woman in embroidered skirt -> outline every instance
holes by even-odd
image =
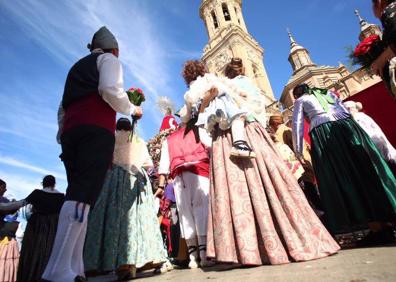
[[[213,141],[212,147],[210,175],[211,179],[208,227],[208,243],[207,256],[214,258],[218,261],[245,265],[284,264],[292,261],[304,261],[325,257],[337,252],[340,248],[317,217],[307,201],[295,178],[287,167],[284,161],[280,158],[273,142],[263,126],[255,119],[247,118],[245,126],[246,137],[256,155],[256,159],[238,159],[230,157],[230,152],[233,142],[230,130],[223,131],[218,128],[212,133]],[[236,71],[235,77],[243,73],[241,68],[230,65],[226,67]],[[256,94],[245,91],[246,99],[255,99],[248,96]],[[195,78],[204,75],[201,73],[194,73]],[[260,114],[254,111],[253,117]],[[207,104],[206,100],[201,104]]]
[[[136,270],[143,267],[148,268],[160,268],[167,261],[167,253],[164,247],[157,216],[152,188],[145,170],[153,165],[147,149],[146,143],[136,135],[130,141],[131,124],[128,119],[123,118],[117,121],[116,141],[112,167],[108,172],[103,189],[94,208],[89,217],[88,230],[84,253],[85,270],[101,272],[116,270],[119,280],[131,279],[136,276]],[[167,270],[167,263],[161,270]]]

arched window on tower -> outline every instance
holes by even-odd
[[[230,21],[231,19],[231,17],[226,3],[223,3],[222,6],[223,13],[224,15],[225,21]]]
[[[211,14],[213,21],[215,29],[217,29],[219,25],[218,24],[217,18],[213,10],[211,13]]]

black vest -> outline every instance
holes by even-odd
[[[97,68],[97,59],[99,55],[102,55],[102,53],[91,53],[91,54],[81,59],[71,68],[69,72],[66,80],[62,102],[63,109],[65,109],[73,103],[83,98],[93,94],[99,94],[98,88],[99,84],[99,72]]]

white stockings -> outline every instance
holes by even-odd
[[[84,276],[83,251],[87,227],[87,218],[90,207],[88,204],[80,203],[73,201],[66,201],[63,205],[60,213],[55,241],[48,264],[42,277],[44,279],[56,282],[73,282],[76,276]]]

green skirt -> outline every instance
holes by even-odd
[[[313,164],[325,213],[326,225],[333,234],[337,234],[349,232],[367,227],[367,223],[375,221],[386,222],[396,220],[396,180],[388,166],[370,138],[358,124],[351,117],[337,121],[325,123],[311,130]]]
[[[97,271],[102,272],[116,270],[121,266],[130,265],[140,268],[150,263],[157,264],[162,263],[167,261],[167,253],[164,247],[159,223],[155,209],[155,199],[152,192],[152,188],[147,175],[143,170],[136,174],[131,174],[121,167],[113,164],[112,169],[108,171],[102,191],[93,209],[89,215],[87,234],[85,243],[84,258],[84,262],[86,271]]]

